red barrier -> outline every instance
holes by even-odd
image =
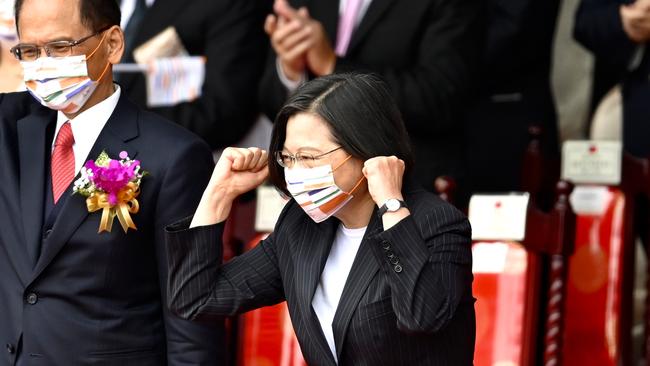
[[[525,239],[520,243],[508,242],[476,242],[472,247],[475,261],[473,291],[476,298],[477,333],[475,357],[475,365],[535,365],[540,346],[542,347],[548,364],[560,358],[562,329],[564,316],[563,312],[565,257],[572,249],[573,226],[574,216],[568,204],[569,184],[560,181],[557,188],[557,199],[551,212],[542,212],[531,202],[528,208]],[[554,270],[550,276],[548,295],[542,276],[545,257],[553,258]],[[545,307],[540,301],[545,297],[550,300]],[[540,329],[544,331],[544,339],[539,339]]]
[[[570,261],[566,306],[567,318],[564,336],[564,352],[562,365],[572,365],[589,359],[589,365],[632,365],[631,331],[632,325],[634,269],[635,265],[635,234],[633,222],[635,207],[635,198],[640,194],[648,194],[648,161],[624,155],[621,187],[601,187],[600,196],[605,208],[602,212],[581,214],[577,216],[576,247],[575,253]]]

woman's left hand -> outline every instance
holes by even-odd
[[[379,206],[383,205],[386,200],[393,198],[404,200],[401,191],[405,165],[404,161],[394,156],[380,156],[369,159],[364,163],[364,167],[362,171],[367,180],[369,192],[374,202]]]
[[[367,180],[368,184],[368,190],[374,202],[380,207],[389,199],[393,199],[404,200],[401,191],[405,165],[404,161],[394,156],[387,157],[381,156],[367,160],[364,164],[363,173]],[[409,209],[402,208],[394,212],[386,212],[382,217],[382,222],[384,230],[388,230],[410,214]]]

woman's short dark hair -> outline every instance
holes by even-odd
[[[120,25],[121,17],[121,12],[119,4],[117,0],[79,0],[80,17],[83,25],[95,32],[114,25]],[[19,17],[24,1],[25,0],[16,0],[14,9],[16,26],[18,31]]]
[[[400,112],[385,83],[378,77],[372,74],[347,73],[343,74],[334,74],[315,79],[300,86],[284,105],[276,117],[273,128],[269,152],[270,179],[276,188],[288,195],[284,178],[284,170],[275,159],[276,152],[283,150],[286,136],[287,121],[293,116],[300,113],[309,113],[319,116],[327,123],[334,139],[343,149],[354,157],[363,161],[379,156],[395,156],[403,160],[406,166],[406,174],[411,171],[414,162],[409,138]]]

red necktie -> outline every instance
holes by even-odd
[[[74,138],[70,123],[66,122],[59,131],[54,144],[54,150],[52,154],[51,165],[52,184],[54,203],[56,204],[62,195],[67,189],[74,178],[75,174],[75,158],[73,148]]]

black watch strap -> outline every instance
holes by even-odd
[[[390,210],[393,212],[399,210],[400,208],[407,207],[406,203],[402,200],[395,199],[391,199],[384,203],[378,210],[378,214],[381,218],[385,213],[389,211],[388,202],[389,201],[393,200],[399,202],[399,206],[394,210]]]

